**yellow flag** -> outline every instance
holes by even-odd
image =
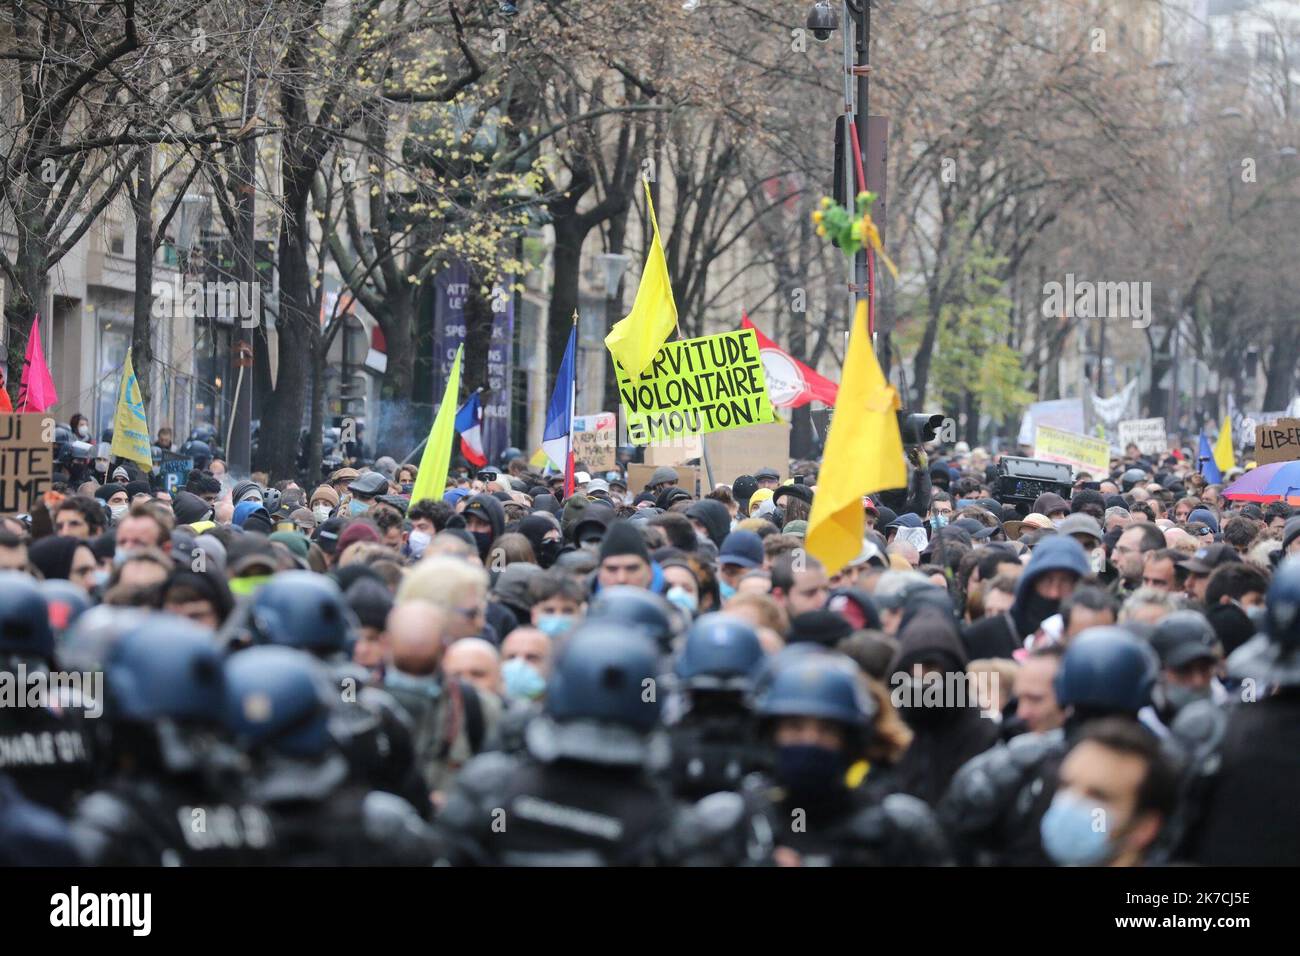
[[[653,229],[653,237],[631,312],[612,327],[605,340],[605,344],[619,365],[633,378],[639,376],[649,365],[657,352],[677,326],[677,312],[663,249],[647,181],[645,185],[647,206]]]
[[[139,464],[147,472],[152,471],[151,437],[136,375],[133,369],[132,352],[128,349],[119,389],[119,395],[114,421],[111,454],[116,457],[131,460]]]
[[[1235,466],[1235,460],[1230,418],[1226,414],[1223,424],[1213,450],[1213,457],[1218,468],[1225,474]]]
[[[861,552],[864,530],[863,496],[877,491],[905,487],[908,483],[903,447],[896,414],[900,406],[896,390],[888,384],[874,354],[868,326],[866,300],[858,302],[841,383],[827,439],[805,540],[808,552],[825,566],[826,573],[835,574]]]
[[[425,499],[442,500],[445,489],[455,431],[454,426],[458,403],[463,345],[460,345],[456,354],[441,404],[437,412],[424,448],[410,497],[411,504]]]

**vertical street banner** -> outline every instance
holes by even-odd
[[[499,456],[510,446],[511,404],[511,391],[513,363],[514,297],[511,291],[512,276],[493,286],[491,297],[492,325],[487,355],[487,400],[483,405],[482,430],[482,446],[489,463],[498,463]]]
[[[469,288],[469,270],[464,262],[458,260],[450,263],[435,278],[433,342],[434,381],[432,396],[438,396],[443,392],[458,350],[464,343],[466,335],[465,306]]]
[[[29,514],[44,493],[51,489],[54,463],[53,425],[49,416],[41,414],[0,414],[0,515]],[[51,422],[47,433],[46,422]]]
[[[763,363],[753,328],[705,337],[667,342],[660,348],[644,372],[633,378],[615,361],[616,376],[629,440],[634,446],[679,441],[688,436],[775,422],[775,413],[768,394]]]

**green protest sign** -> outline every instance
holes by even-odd
[[[664,344],[643,374],[632,379],[616,362],[615,367],[628,437],[634,445],[645,445],[776,421],[769,397],[757,340],[751,328]]]

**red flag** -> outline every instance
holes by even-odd
[[[742,329],[753,329],[756,334],[768,387],[769,397],[773,406],[785,408],[798,407],[815,400],[831,406],[835,404],[839,386],[782,349],[751,322],[746,314],[742,313]]]
[[[19,390],[18,412],[44,412],[58,403],[58,396],[43,351],[40,334],[39,315],[34,317],[29,335],[26,354]]]
[[[0,362],[0,413],[13,413],[13,405],[7,392],[4,366]]]

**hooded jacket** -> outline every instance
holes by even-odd
[[[1054,535],[1045,539],[1034,548],[1030,561],[1018,580],[1013,605],[1008,613],[984,619],[972,625],[963,636],[964,647],[971,659],[991,657],[1011,658],[1026,637],[1036,631],[1044,620],[1059,610],[1059,602],[1040,598],[1033,589],[1033,583],[1044,574],[1059,570],[1070,571],[1081,579],[1092,573],[1087,556],[1080,544],[1070,536]]]
[[[210,518],[213,512],[213,508],[199,496],[188,491],[181,491],[176,494],[172,507],[178,524],[185,525]]]
[[[472,515],[488,521],[491,528],[490,539],[486,542],[476,537],[480,558],[486,563],[491,545],[504,531],[505,523],[505,513],[501,501],[491,494],[480,493],[472,496],[461,513],[462,517]]]
[[[703,524],[710,539],[716,547],[721,547],[722,543],[730,529],[730,514],[725,505],[714,499],[702,499],[688,508],[686,512],[686,516]]]
[[[76,549],[83,545],[89,547],[89,542],[82,539],[68,536],[48,536],[34,541],[28,549],[29,559],[32,565],[38,569],[46,580],[60,579],[67,580],[71,572],[71,568]]]
[[[534,514],[519,520],[516,531],[528,539],[539,564],[543,568],[549,567],[553,563],[555,555],[558,554],[560,542],[556,542],[552,549],[546,549],[544,539],[547,534],[558,529],[558,524],[552,517]]]
[[[998,723],[982,716],[975,682],[966,678],[966,654],[952,618],[936,608],[922,608],[901,631],[898,650],[890,667],[892,697],[901,704],[899,711],[914,732],[914,739],[890,775],[894,788],[933,805],[943,796],[954,774],[967,761],[998,741]],[[916,684],[913,667],[926,664],[937,666],[943,674]],[[933,706],[934,689],[926,692],[932,681],[942,681],[941,706]]]

